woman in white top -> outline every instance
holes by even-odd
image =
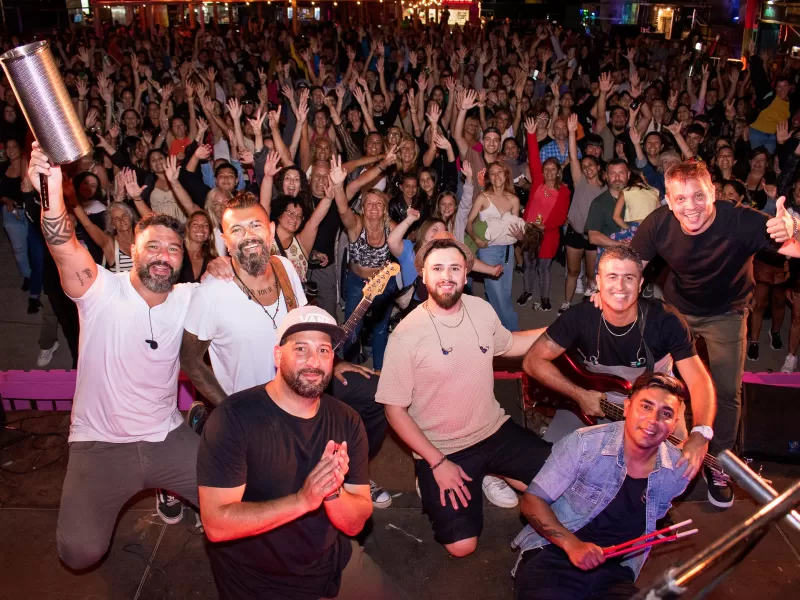
[[[131,248],[134,242],[134,228],[138,219],[135,213],[127,204],[120,202],[113,202],[105,212],[105,231],[97,226],[88,216],[80,203],[75,208],[75,216],[92,239],[103,251],[103,265],[116,273],[127,272],[133,267]]]
[[[311,254],[319,226],[327,214],[333,202],[333,197],[323,197],[306,223],[304,225],[304,207],[299,199],[282,193],[272,203],[271,220],[276,224],[275,235],[270,250],[270,254],[283,256],[289,260],[295,268],[301,281],[305,282],[308,268],[308,258]]]
[[[511,332],[519,330],[518,317],[513,307],[511,298],[513,274],[516,260],[513,245],[517,238],[513,232],[519,221],[520,205],[518,197],[515,195],[510,170],[502,161],[496,161],[487,167],[486,189],[476,197],[467,221],[467,231],[478,246],[478,257],[488,265],[503,265],[503,274],[497,279],[485,279],[486,298],[497,313],[503,325]],[[487,231],[493,231],[492,241],[485,241],[476,234],[473,227],[478,215],[487,225]]]

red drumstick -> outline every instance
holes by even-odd
[[[674,541],[682,537],[692,535],[698,532],[698,529],[694,529],[686,531],[679,532],[670,536],[660,538],[638,545],[632,546],[607,554],[604,549],[604,556],[606,559],[621,555],[628,554],[649,547],[668,542]]]
[[[672,525],[645,535],[639,537],[624,543],[609,547],[604,549],[604,555],[607,556],[616,551],[652,537],[678,529],[683,526],[693,523],[691,518],[680,523]]]

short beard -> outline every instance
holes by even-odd
[[[151,292],[160,294],[170,292],[181,274],[173,268],[170,264],[164,261],[156,260],[143,266],[134,252],[133,261],[135,270],[143,285]],[[170,274],[166,277],[153,276],[150,272],[151,266],[167,266],[170,270]]]
[[[287,386],[295,393],[303,398],[314,399],[320,397],[327,387],[331,380],[332,374],[325,375],[324,370],[307,368],[299,371],[291,371],[282,369],[280,373]],[[312,373],[321,375],[322,379],[316,384],[305,382],[300,378],[305,373]]]
[[[244,251],[244,244],[250,242],[250,240],[239,244],[235,257],[237,261],[241,266],[250,276],[257,277],[261,275],[266,271],[266,267],[269,260],[269,253],[263,240],[258,240],[262,252],[246,255]]]
[[[430,297],[440,308],[449,309],[455,306],[460,300],[463,293],[463,289],[458,289],[450,294],[440,294],[434,286],[434,289],[427,288]]]

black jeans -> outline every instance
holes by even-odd
[[[344,375],[348,383],[346,386],[334,377],[327,391],[335,398],[343,402],[359,413],[364,424],[368,440],[369,454],[370,459],[377,455],[384,439],[388,423],[385,414],[384,405],[375,402],[375,396],[379,380],[379,375],[372,375],[368,378],[358,373],[349,372]]]
[[[572,565],[565,552],[556,546],[549,545],[542,548],[526,551],[519,563],[515,577],[515,600],[619,600],[631,598],[637,591],[632,570],[623,566],[616,560],[612,559],[595,569],[584,571]]]

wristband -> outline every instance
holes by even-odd
[[[336,491],[329,495],[324,498],[323,499],[324,502],[328,502],[336,499],[340,497],[342,489],[342,487],[339,487]]]
[[[441,459],[434,465],[431,467],[431,471],[435,470],[437,468],[443,464],[443,463],[449,459],[446,458],[448,457],[443,455]]]
[[[797,216],[793,215],[791,215],[793,223],[793,229],[792,233],[790,237],[795,238],[796,238],[798,234],[798,230],[800,229],[800,220]]]

